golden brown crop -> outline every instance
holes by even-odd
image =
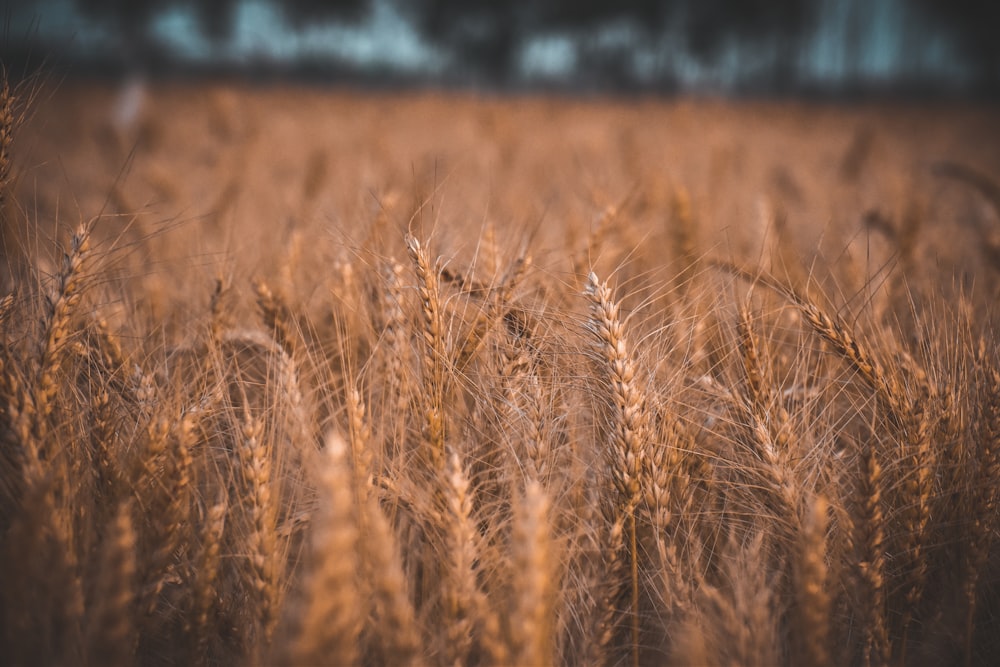
[[[0,86],[0,290],[0,654],[8,664],[345,664],[384,665],[779,664],[854,665],[991,664],[999,659],[997,517],[1000,477],[1000,351],[997,346],[996,185],[1000,152],[988,112],[962,108],[822,107],[787,102],[484,100],[449,94],[374,95],[282,89],[158,87],[134,128],[108,122],[109,92],[95,86],[58,90],[21,122],[18,87]]]

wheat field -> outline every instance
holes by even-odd
[[[28,82],[4,85],[0,102],[0,232],[0,663],[19,665],[986,665],[1000,661],[1000,552],[997,547],[1000,458],[1000,359],[995,302],[1000,286],[1000,146],[991,109],[750,101],[478,97],[452,92],[364,92],[163,83],[150,89],[137,117],[117,120],[112,87]]]

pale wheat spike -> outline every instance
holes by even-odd
[[[1,69],[0,74],[2,81],[0,88],[0,216],[5,215],[3,211],[7,196],[11,167],[11,157],[10,153],[16,121],[14,111],[15,96],[11,88],[5,67]]]
[[[156,450],[162,441],[164,449],[169,448],[166,469],[162,473],[153,468],[151,481],[167,501],[161,512],[151,519],[156,540],[147,561],[148,568],[146,585],[142,593],[142,606],[145,613],[152,614],[159,602],[159,596],[166,584],[175,574],[176,567],[175,556],[183,541],[183,533],[189,525],[191,494],[191,479],[193,435],[194,422],[190,417],[184,417],[173,431],[164,420],[159,427],[164,429],[153,437],[163,439],[151,443],[150,461],[157,459]]]
[[[897,424],[908,411],[906,401],[899,383],[888,375],[880,361],[841,319],[828,314],[811,300],[770,276],[750,273],[726,261],[713,261],[713,265],[749,281],[764,285],[788,300],[797,308],[811,328],[831,345],[839,356],[846,360],[884,403],[889,410],[889,415]]]
[[[446,530],[445,554],[447,568],[442,596],[444,607],[447,658],[450,664],[466,664],[472,647],[474,632],[476,628],[476,603],[479,593],[476,581],[475,565],[477,558],[476,529],[472,515],[472,502],[469,479],[456,452],[452,452],[443,475],[443,496],[445,504]]]
[[[901,653],[900,663],[905,662],[905,654],[910,624],[921,602],[930,570],[929,556],[925,551],[930,539],[932,505],[938,460],[933,441],[934,437],[930,405],[937,405],[937,401],[928,399],[929,405],[921,406],[915,420],[909,420],[906,444],[911,453],[906,459],[913,467],[904,483],[905,496],[908,507],[904,517],[904,552],[910,564],[907,574],[908,584],[905,596],[906,604],[901,625],[904,632],[898,646]]]
[[[438,277],[439,271],[436,265],[431,263],[426,251],[415,237],[407,235],[406,242],[417,276],[424,325],[423,336],[423,355],[422,374],[425,396],[425,436],[429,449],[429,461],[436,468],[441,468],[444,464],[445,429],[444,412],[445,379],[448,360]]]
[[[737,328],[742,364],[746,382],[738,406],[749,434],[748,442],[753,454],[748,463],[750,468],[762,478],[762,484],[769,495],[769,504],[775,512],[775,519],[781,525],[787,522],[795,533],[800,530],[800,491],[789,464],[788,442],[790,430],[789,418],[773,388],[774,384],[767,366],[762,358],[763,350],[759,345],[747,308],[743,306],[738,310]]]
[[[194,576],[194,621],[192,630],[196,638],[198,664],[208,665],[211,639],[216,626],[210,618],[219,596],[218,585],[218,578],[221,562],[222,543],[228,506],[224,495],[218,502],[209,509],[201,535],[201,547]]]
[[[997,522],[996,515],[1000,502],[1000,423],[1000,374],[983,353],[985,343],[981,342],[977,360],[980,366],[981,388],[982,394],[976,407],[976,421],[973,431],[973,442],[967,444],[976,463],[976,470],[972,482],[970,505],[967,510],[971,519],[968,540],[969,547],[961,578],[965,609],[965,665],[974,664],[973,647],[974,621],[978,602],[979,580],[987,566],[995,537]]]
[[[770,439],[778,450],[767,453],[774,456],[781,456],[787,448],[789,436],[789,417],[774,389],[777,386],[772,376],[765,352],[761,346],[755,331],[748,306],[744,305],[738,309],[737,329],[748,393],[754,414],[761,418],[770,434]]]
[[[404,439],[410,397],[408,376],[405,371],[408,370],[412,351],[406,327],[406,319],[403,307],[404,299],[402,284],[403,266],[391,258],[382,270],[384,287],[380,294],[380,305],[383,324],[383,335],[384,349],[382,356],[381,372],[385,382],[384,396],[395,397],[389,404],[392,408],[393,418],[389,420],[391,428],[388,450],[384,454],[394,457],[399,454],[399,445]]]
[[[500,250],[496,236],[496,227],[492,220],[488,220],[484,227],[482,236],[480,240],[480,249],[479,254],[482,259],[483,269],[486,276],[491,280],[496,277],[498,271],[500,266]]]
[[[602,531],[600,560],[602,567],[594,586],[594,603],[586,630],[584,652],[586,664],[601,665],[606,663],[609,645],[614,634],[616,626],[617,601],[625,578],[624,565],[620,557],[625,545],[625,529],[626,515],[622,514]]]
[[[831,602],[828,586],[826,535],[828,502],[821,496],[816,496],[811,504],[801,533],[796,573],[796,593],[798,605],[795,617],[799,626],[800,664],[824,667],[832,664],[830,652]]]
[[[131,517],[131,503],[125,502],[120,505],[100,551],[100,564],[92,593],[93,603],[87,614],[86,656],[88,664],[125,667],[134,664],[133,648],[135,644],[134,605],[136,598],[136,536]]]
[[[283,663],[291,665],[321,664],[352,665],[358,662],[361,601],[357,585],[358,565],[357,553],[359,536],[352,490],[352,477],[348,460],[348,444],[339,434],[331,432],[326,439],[319,471],[319,508],[313,519],[313,530],[309,564],[301,588],[302,602],[295,622],[296,626]]]
[[[905,413],[905,403],[901,398],[901,390],[887,375],[883,366],[861,341],[855,336],[846,324],[829,316],[812,302],[796,295],[796,303],[806,320],[812,328],[831,344],[838,354],[845,358],[885,403],[890,410],[890,415],[897,420]]]
[[[374,472],[371,447],[371,430],[365,416],[365,405],[357,388],[350,386],[347,391],[347,407],[349,427],[352,467],[355,479],[355,485],[359,503],[363,502],[372,490]]]
[[[506,341],[500,348],[501,363],[500,374],[502,393],[500,408],[505,422],[524,421],[527,429],[524,440],[527,457],[525,464],[528,478],[538,479],[544,483],[549,473],[551,449],[547,437],[545,425],[548,419],[544,394],[535,359],[536,351],[530,349],[530,335],[527,325],[512,326],[508,321]]]
[[[541,383],[537,373],[532,372],[525,379],[525,392],[528,433],[525,441],[529,464],[529,475],[534,476],[543,483],[549,479],[551,447],[545,429],[545,425],[548,418]]]
[[[636,509],[640,501],[643,484],[641,477],[647,465],[648,435],[649,424],[646,398],[641,389],[619,314],[619,306],[613,299],[607,283],[601,283],[595,273],[590,272],[585,293],[591,301],[590,329],[599,341],[598,355],[604,366],[611,389],[612,415],[611,421],[610,466],[612,478],[619,495],[619,510],[627,519],[628,543],[631,571],[631,595],[632,665],[637,667],[639,659],[639,572],[637,542]]]
[[[544,666],[554,664],[553,643],[553,606],[556,574],[549,519],[549,500],[539,481],[531,479],[526,484],[515,514],[512,539],[512,558],[514,570],[515,592],[514,607],[511,614],[512,638],[511,655],[515,664]]]
[[[271,467],[272,452],[265,437],[263,420],[245,413],[240,426],[240,435],[237,448],[247,495],[249,530],[247,537],[247,554],[257,614],[265,642],[269,641],[275,625],[279,594],[278,583],[276,519],[277,508],[275,504]]]
[[[671,204],[671,225],[673,249],[680,264],[679,270],[675,279],[676,286],[686,295],[690,290],[690,283],[695,274],[697,261],[696,243],[697,239],[697,228],[692,210],[691,198],[686,188],[681,186],[675,189]]]
[[[0,325],[3,325],[12,311],[15,303],[15,293],[9,293],[0,300]]]
[[[400,558],[399,547],[395,534],[377,500],[372,496],[365,504],[366,525],[369,531],[361,545],[367,558],[371,574],[380,648],[386,664],[404,667],[418,667],[424,663],[421,654],[421,641],[414,608],[409,595],[408,585]]]
[[[82,296],[83,267],[90,250],[90,226],[81,224],[72,238],[70,251],[64,255],[62,269],[58,277],[58,283],[45,319],[45,329],[39,360],[39,367],[34,402],[40,429],[51,414],[53,408],[52,401],[61,385],[60,374],[66,340],[70,333],[70,320]],[[40,436],[45,431],[39,431]]]
[[[289,357],[293,357],[296,349],[296,339],[293,332],[287,306],[282,298],[274,294],[267,284],[263,279],[256,279],[253,284],[259,308],[265,325],[275,340],[284,350]]]
[[[144,449],[134,460],[134,466],[130,476],[130,481],[138,493],[143,494],[154,491],[159,481],[160,469],[164,464],[164,457],[169,440],[170,428],[170,422],[163,418],[157,418],[152,420],[146,425]]]
[[[630,355],[624,327],[619,315],[619,306],[612,298],[611,289],[592,272],[589,274],[586,294],[591,302],[590,332],[597,338],[599,359],[604,366],[611,392],[613,411],[610,456],[612,478],[621,498],[622,505],[630,512],[639,503],[642,472],[646,453],[648,420],[646,412],[646,399],[639,386],[634,363]]]
[[[862,657],[865,667],[888,665],[891,649],[886,616],[886,594],[885,569],[886,563],[885,540],[885,523],[882,505],[882,470],[874,443],[869,443],[861,453],[862,470],[852,515],[853,527],[853,541],[858,551],[857,573],[860,583],[862,623]]]

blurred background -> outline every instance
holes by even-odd
[[[0,58],[14,70],[42,62],[69,76],[227,76],[252,79],[287,78],[376,86],[421,85],[461,86],[487,90],[533,89],[745,95],[798,94],[885,94],[994,97],[1000,92],[1000,39],[995,35],[1000,14],[994,3],[978,0],[580,0],[507,1],[479,0],[218,0],[212,3],[177,0],[15,0],[7,2]]]

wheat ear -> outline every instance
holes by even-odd
[[[201,550],[198,557],[194,580],[194,626],[192,630],[196,635],[197,655],[200,664],[205,665],[209,664],[209,653],[212,629],[216,628],[210,617],[219,597],[218,578],[221,562],[221,550],[227,512],[227,502],[224,496],[209,509],[201,537]]]
[[[4,206],[7,198],[11,167],[11,149],[16,121],[14,112],[15,96],[11,88],[5,67],[0,72],[0,117],[0,215],[5,217]],[[5,219],[0,217],[0,223],[6,223]]]
[[[599,344],[598,354],[601,358],[610,386],[610,397],[612,404],[610,462],[611,476],[619,497],[618,505],[622,514],[627,517],[628,544],[631,572],[631,597],[632,665],[639,665],[639,590],[636,513],[643,486],[640,478],[646,465],[645,459],[648,446],[648,421],[646,397],[640,388],[633,360],[630,355],[624,325],[619,316],[619,306],[612,298],[611,289],[591,271],[585,293],[592,303],[589,327]]]
[[[189,418],[182,418],[172,434],[166,422],[159,425],[160,432],[154,437],[163,438],[166,450],[168,466],[155,482],[162,490],[166,503],[162,510],[153,520],[155,541],[153,551],[148,558],[148,583],[143,592],[142,600],[145,613],[153,613],[157,604],[159,595],[176,568],[176,554],[183,543],[183,533],[189,526],[190,511],[193,433],[194,422]],[[150,456],[156,457],[155,448],[160,446],[157,442]]]
[[[263,420],[246,413],[240,425],[241,435],[237,447],[240,465],[247,491],[249,530],[247,541],[249,564],[258,617],[265,641],[269,641],[275,625],[278,602],[278,584],[276,518],[277,509],[273,496],[274,491],[271,472],[272,454],[265,438]]]
[[[853,525],[852,540],[858,552],[857,575],[860,583],[862,623],[862,659],[865,667],[888,665],[891,649],[886,621],[885,548],[885,521],[882,506],[882,469],[874,442],[869,442],[860,453],[862,468],[851,517]]]
[[[296,339],[293,332],[287,306],[282,298],[274,294],[268,285],[261,279],[256,279],[253,284],[257,299],[257,304],[265,324],[275,340],[284,350],[290,358],[294,358],[296,346]]]
[[[136,536],[131,517],[131,503],[125,502],[120,505],[101,548],[100,565],[93,591],[93,605],[87,615],[87,658],[90,664],[126,667],[134,663],[133,649],[135,644],[134,612],[133,607],[136,597]]]
[[[443,488],[441,496],[444,501],[446,565],[443,598],[447,644],[447,656],[450,664],[467,664],[477,623],[478,599],[481,594],[476,581],[475,563],[477,559],[477,532],[472,512],[472,498],[468,476],[456,452],[452,452],[442,476]]]
[[[515,600],[511,615],[512,651],[513,664],[545,666],[554,664],[552,637],[554,628],[552,617],[554,581],[555,577],[549,520],[549,503],[545,491],[537,480],[529,479],[516,509],[512,539],[512,544],[515,584]]]
[[[338,433],[331,433],[326,439],[320,473],[320,508],[314,519],[309,569],[302,584],[303,603],[300,610],[295,634],[292,638],[287,659],[290,665],[323,664],[352,665],[358,662],[358,640],[360,628],[359,610],[361,606],[357,586],[357,562],[358,534],[352,490],[352,476],[348,461],[348,444]]]
[[[817,667],[825,667],[832,664],[829,646],[831,601],[827,586],[826,539],[828,503],[823,497],[818,496],[813,499],[800,535],[796,574],[797,618],[800,640],[801,664]]]
[[[416,618],[400,556],[398,542],[386,516],[374,497],[370,497],[365,504],[365,516],[368,533],[361,546],[366,555],[372,577],[372,584],[379,635],[382,643],[381,649],[385,664],[406,667],[417,667],[423,664],[421,653],[421,640]]]
[[[984,392],[978,406],[974,431],[978,446],[974,451],[977,458],[975,475],[972,484],[969,514],[972,519],[969,541],[969,549],[964,566],[962,585],[966,614],[965,623],[965,662],[967,666],[973,664],[973,636],[979,579],[987,564],[997,525],[996,514],[1000,501],[1000,426],[1000,373],[984,356],[981,343],[978,359]]]
[[[445,391],[447,353],[439,285],[439,269],[430,261],[426,250],[415,237],[408,235],[406,239],[407,247],[417,275],[423,320],[423,356],[422,373],[425,396],[425,435],[429,448],[429,460],[435,468],[440,469],[444,464],[445,428],[443,406]]]

